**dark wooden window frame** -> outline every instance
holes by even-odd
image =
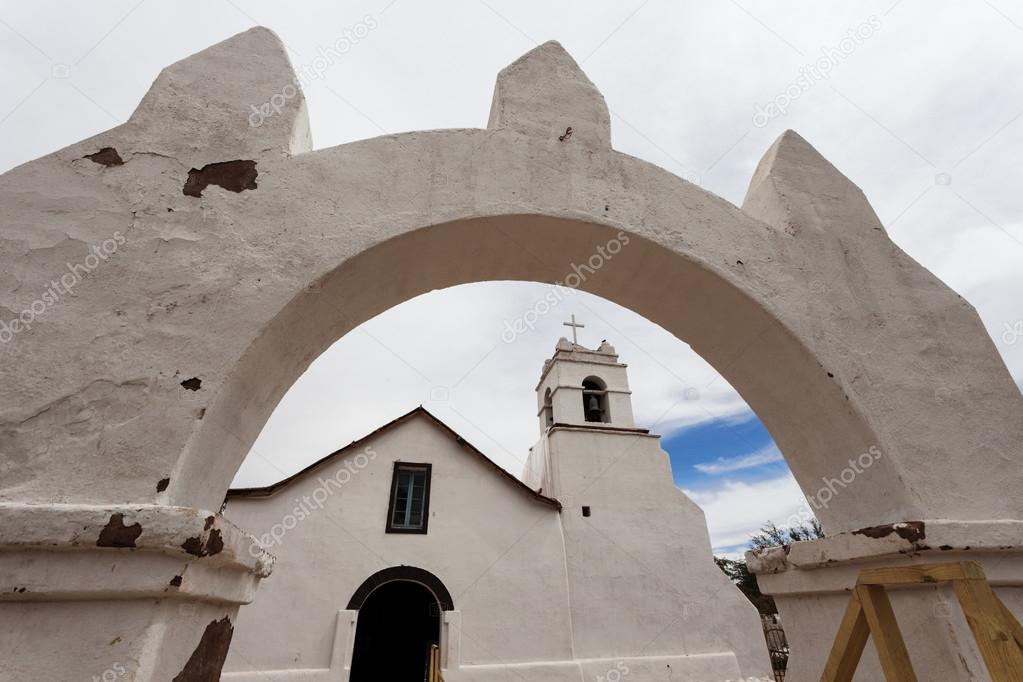
[[[386,527],[386,533],[403,534],[427,534],[429,517],[432,476],[432,464],[400,461],[395,461],[391,481]],[[422,526],[418,528],[405,528],[393,526],[393,519],[399,471],[403,469],[418,469],[426,471],[424,492]]]

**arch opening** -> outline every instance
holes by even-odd
[[[359,610],[375,590],[383,585],[396,581],[405,581],[414,582],[429,590],[441,610],[448,611],[454,609],[453,599],[444,584],[438,577],[426,570],[412,566],[396,566],[384,569],[374,574],[364,581],[352,596],[347,606],[347,610]]]
[[[376,587],[359,608],[350,677],[351,682],[376,682],[380,680],[411,681],[425,679],[431,647],[440,645],[440,607],[433,594],[422,584],[409,580],[393,580]]]
[[[341,262],[306,284],[277,314],[239,360],[195,435],[183,466],[197,468],[192,476],[199,490],[186,490],[183,502],[205,506],[216,504],[278,401],[313,359],[344,334],[379,313],[427,291],[473,282],[503,280],[540,282],[584,290],[629,308],[686,342],[738,391],[769,430],[805,494],[814,495],[819,483],[853,456],[883,441],[827,372],[812,351],[802,344],[774,312],[765,283],[738,277],[694,256],[684,256],[636,234],[607,225],[555,217],[532,215],[478,218],[431,225],[385,241]],[[882,506],[847,495],[816,511],[829,533],[865,527],[880,516],[913,518],[904,495],[880,496]],[[541,313],[542,301],[507,323],[501,339],[508,342],[527,330],[529,317]],[[899,477],[885,459],[864,474],[877,480],[880,488],[889,488]],[[679,296],[664,296],[664,290],[680,292]]]

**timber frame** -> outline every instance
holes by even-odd
[[[873,636],[879,659],[887,682],[916,682],[917,679],[885,587],[900,586],[918,586],[951,583],[967,621],[994,682],[1023,682],[1023,628],[991,588],[981,567],[976,561],[959,562],[872,569],[862,571],[854,588],[820,682],[851,682],[869,637]]]

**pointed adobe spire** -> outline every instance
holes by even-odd
[[[312,149],[304,97],[283,45],[274,32],[262,27],[255,27],[225,40],[163,69],[129,120],[126,131],[140,151],[160,153],[198,167],[210,162],[246,158],[250,159],[275,153],[300,153]]]
[[[538,139],[553,140],[599,148],[610,148],[610,117],[604,98],[575,61],[557,41],[549,41],[528,52],[500,72],[496,81],[488,128],[509,128]],[[573,130],[566,136],[568,128]]]
[[[803,138],[792,130],[787,130],[779,137],[762,158],[753,176],[742,206],[744,212],[792,235],[807,230],[884,229],[861,189],[840,172]]]

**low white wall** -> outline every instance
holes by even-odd
[[[786,550],[775,548],[746,555],[762,591],[775,599],[791,650],[786,682],[818,682],[858,575],[863,569],[974,560],[980,564],[995,592],[1018,619],[1023,619],[1023,547],[1018,546],[1023,534],[1023,522],[920,522],[922,537],[910,535],[908,526],[902,531],[910,540],[894,532],[876,539],[863,534],[842,534],[821,540],[795,543]],[[952,587],[945,585],[887,589],[917,677],[921,680],[948,682],[974,682],[991,680]],[[873,682],[884,679],[874,645],[869,640],[853,682]]]
[[[445,682],[520,682],[524,680],[543,682],[576,682],[593,680],[599,682],[622,682],[626,680],[641,682],[759,682],[760,678],[742,678],[735,655],[729,654],[703,654],[679,656],[624,657],[500,665],[464,666],[458,670],[444,671]]]

